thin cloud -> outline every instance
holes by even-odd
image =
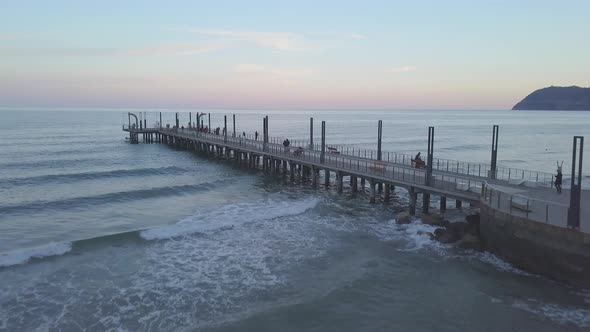
[[[315,36],[326,37],[342,39],[366,39],[367,37],[366,35],[359,33],[345,33],[330,31],[320,31],[318,32],[314,32],[308,33],[308,35]]]
[[[277,78],[287,79],[291,79],[311,76],[313,74],[313,70],[309,68],[299,67],[275,67],[267,66],[256,64],[240,64],[232,67],[232,72],[240,74],[262,74]]]
[[[185,30],[198,35],[221,38],[221,40],[243,42],[253,44],[260,47],[269,48],[278,51],[302,51],[308,48],[302,35],[294,33],[274,32],[266,32],[243,30],[202,29],[198,28],[176,28],[172,30]]]
[[[389,68],[389,72],[397,73],[410,72],[417,70],[415,66],[407,65],[405,66]]]
[[[215,51],[224,48],[224,44],[216,42],[209,42],[207,43],[185,43],[161,44],[144,47],[130,48],[91,48],[81,47],[59,48],[0,48],[0,54],[18,56],[58,56],[62,57],[75,56],[169,56],[185,56],[201,54]]]

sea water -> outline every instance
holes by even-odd
[[[362,192],[354,197],[347,191],[340,196],[332,188],[313,190],[309,184],[293,184],[249,170],[158,144],[129,144],[120,126],[128,121],[126,110],[115,110],[2,110],[0,130],[0,330],[15,331],[41,330],[138,331],[160,330],[265,331],[315,330],[320,331],[587,331],[590,327],[590,291],[569,287],[519,270],[491,254],[468,251],[431,241],[427,233],[435,229],[416,220],[408,225],[395,225],[394,215],[408,206],[404,190],[395,191],[391,205],[370,205]],[[375,148],[377,120],[383,120],[383,150],[413,154],[427,149],[427,126],[435,126],[435,157],[489,164],[492,125],[500,124],[499,165],[554,173],[556,161],[564,160],[564,171],[568,173],[573,135],[590,135],[590,114],[578,112],[458,111],[334,111],[312,112],[278,111],[210,111],[212,127],[223,127],[223,115],[228,113],[228,126],[232,132],[231,114],[236,114],[236,133],[262,133],[262,116],[269,115],[269,135],[298,141],[309,137],[309,117],[314,116],[317,137],[322,119],[327,122],[327,144],[344,144],[358,148]],[[164,110],[162,124],[174,124],[174,113]],[[147,113],[149,127],[159,120],[159,114]],[[181,113],[181,124],[188,125],[188,113]]]

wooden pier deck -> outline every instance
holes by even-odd
[[[137,144],[139,135],[143,135],[143,141],[151,143],[164,143],[189,150],[223,158],[255,168],[260,168],[266,173],[281,173],[293,179],[297,176],[310,180],[314,187],[318,186],[323,176],[323,185],[330,186],[333,174],[338,192],[342,192],[344,187],[344,178],[347,177],[352,191],[365,190],[367,183],[372,204],[376,201],[377,196],[382,196],[383,202],[389,202],[392,189],[399,187],[408,190],[410,201],[410,214],[415,215],[418,195],[422,195],[422,213],[429,213],[431,195],[439,196],[440,211],[444,212],[447,207],[447,198],[454,199],[456,208],[461,208],[463,201],[478,206],[482,199],[488,199],[483,188],[505,189],[505,199],[509,199],[508,203],[497,204],[512,212],[517,213],[523,212],[518,204],[525,204],[527,210],[526,215],[535,216],[536,221],[549,223],[559,227],[567,227],[567,206],[563,204],[563,196],[556,200],[541,200],[552,196],[551,175],[538,172],[502,170],[496,178],[489,177],[489,165],[478,165],[463,167],[454,161],[449,168],[449,160],[431,160],[431,169],[413,167],[409,156],[388,156],[387,160],[377,160],[363,157],[361,153],[354,155],[344,154],[341,148],[339,153],[329,153],[324,141],[321,146],[292,146],[286,147],[261,134],[260,140],[238,136],[206,133],[195,128],[124,128],[123,130],[129,132],[131,141]],[[590,193],[584,189],[582,196],[582,206],[580,230],[590,234],[590,213],[586,208],[590,203]],[[505,172],[509,177],[502,176]],[[519,203],[524,199],[526,203]]]

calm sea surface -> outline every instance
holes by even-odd
[[[397,191],[391,206],[369,205],[366,196],[337,195],[332,189],[313,190],[306,184],[285,185],[279,180],[158,144],[129,145],[120,126],[127,121],[127,110],[114,111],[0,111],[0,330],[14,331],[45,330],[79,331],[127,330],[132,331],[187,330],[240,331],[590,331],[590,290],[571,288],[518,270],[491,254],[471,252],[432,242],[425,233],[434,229],[417,221],[409,225],[396,225],[392,217],[408,203],[404,191]],[[590,112],[445,111],[339,112],[273,112],[237,111],[237,132],[262,132],[262,115],[270,115],[270,136],[307,139],[309,116],[314,116],[317,138],[321,120],[327,121],[327,143],[375,148],[377,119],[383,120],[383,150],[414,154],[426,150],[428,125],[436,126],[435,157],[489,163],[492,125],[500,124],[499,163],[503,166],[554,172],[556,160],[564,160],[564,171],[570,173],[572,135],[590,136]],[[223,111],[212,111],[212,127],[223,126]],[[174,113],[163,113],[163,123],[174,123]],[[148,113],[150,127],[159,119]],[[182,113],[181,122],[186,125],[189,115]],[[583,171],[590,175],[590,158]]]

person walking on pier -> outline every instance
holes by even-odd
[[[255,141],[257,141],[259,134],[256,130],[255,135]]]
[[[562,186],[561,188],[562,183],[562,179],[563,175],[562,174],[561,167],[558,167],[557,171],[557,175],[555,177],[555,181],[554,183],[558,193],[561,194],[562,192]]]

